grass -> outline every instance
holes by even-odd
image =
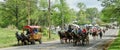
[[[16,31],[12,30],[4,29],[0,28],[0,47],[7,47],[16,43],[15,32]]]
[[[0,48],[9,47],[13,46],[17,44],[17,40],[15,36],[15,30],[13,29],[0,28]],[[42,40],[43,42],[48,41],[55,40],[59,38],[57,34],[51,34],[51,38],[50,40],[46,34],[46,36],[42,36]]]
[[[120,50],[120,32],[119,30],[119,35],[118,36],[110,46],[108,49],[109,50]]]

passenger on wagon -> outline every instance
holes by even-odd
[[[81,28],[78,28],[78,33],[80,36],[82,32]]]
[[[85,28],[82,30],[83,34],[87,34],[85,33],[87,32]]]
[[[103,34],[101,29],[100,28],[99,33],[100,39],[102,39]]]
[[[29,35],[30,34],[30,30],[28,28],[26,31],[26,35]]]
[[[75,34],[78,34],[78,28],[76,26],[73,31]]]
[[[33,28],[35,29],[33,30],[36,35],[38,33],[38,29],[37,28]]]
[[[70,33],[71,33],[73,29],[72,30],[71,26],[70,24],[67,31]]]

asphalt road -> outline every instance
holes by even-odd
[[[97,49],[97,46],[104,43],[106,41],[108,41],[112,39],[115,39],[118,34],[118,31],[120,30],[116,29],[109,29],[104,35],[102,39],[101,39],[98,37],[95,41],[90,35],[90,44],[89,45],[81,46],[73,46],[73,44],[60,44],[60,41],[58,40],[49,42],[45,42],[42,44],[31,45],[21,46],[12,47],[6,48],[1,48],[0,50],[103,50],[101,49]]]

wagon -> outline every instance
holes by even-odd
[[[24,26],[23,29],[23,31],[27,31],[26,34],[27,32],[26,36],[27,34],[29,38],[29,41],[33,43],[34,45],[36,40],[37,41],[41,44],[42,42],[41,38],[42,40],[41,27],[39,26]]]

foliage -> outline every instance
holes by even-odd
[[[87,8],[86,11],[89,22],[90,20],[91,22],[92,23],[94,19],[92,18],[99,18],[99,13],[97,8]]]
[[[1,6],[0,10],[2,13],[1,17],[3,17],[2,21],[3,19],[3,22],[6,22],[1,24],[4,24],[1,26],[5,27],[12,24],[18,27],[19,28],[24,25],[26,25],[27,16],[26,18],[27,14],[27,10],[26,7],[27,5],[25,0],[7,0],[1,4]],[[34,3],[34,1],[30,1],[33,3]],[[31,7],[31,11],[34,11],[32,9]],[[32,5],[33,5],[33,4],[32,3]]]
[[[83,3],[79,2],[77,5],[78,8],[80,9],[77,14],[77,19],[75,19],[79,22],[77,24],[81,25],[79,24],[85,24],[86,22],[86,15],[85,11],[86,5]],[[81,21],[82,21],[82,22],[81,23]]]
[[[6,27],[10,25],[14,25],[19,29],[20,29],[24,26],[27,25],[29,19],[30,17],[30,25],[39,25],[43,26],[48,27],[48,2],[47,0],[5,0],[5,2],[0,2],[0,15],[1,13],[0,20],[1,18],[0,25],[2,27]],[[80,4],[79,2],[77,6],[80,10],[77,12],[73,10],[75,9],[71,9],[67,4],[65,0],[55,0],[55,3],[50,2],[53,3],[50,6],[50,21],[49,21],[51,25],[60,26],[60,25],[72,23],[75,20],[77,20],[79,25],[80,24],[90,23],[91,19],[96,16],[97,16],[98,12],[99,11],[95,8],[87,8],[86,10],[86,6],[85,4],[80,2]]]
[[[82,10],[86,8],[86,5],[84,3],[80,2],[79,2],[77,6],[78,8],[79,6],[80,10]]]
[[[52,22],[52,24],[57,25],[61,25],[66,23],[67,24],[73,21],[74,20],[75,12],[73,9],[70,9],[64,0],[59,0],[60,2],[61,3],[56,3],[56,4],[52,6],[52,12],[51,10],[52,14],[51,16]],[[53,21],[54,21],[54,22],[53,23]]]
[[[6,27],[10,25],[14,25],[20,29],[21,28],[23,27],[21,26],[27,25],[28,18],[30,18],[30,20],[31,24],[29,25],[35,25],[48,26],[48,1],[46,0],[5,0],[5,2],[0,2],[0,15],[1,13],[0,20],[1,18],[0,24],[1,24],[0,26],[2,27]],[[62,22],[67,23],[69,23],[74,20],[75,13],[73,12],[76,12],[72,9],[70,9],[64,0],[60,0],[55,2],[57,2],[57,3],[53,3],[55,4],[51,5],[50,10],[51,8],[51,13],[50,17],[51,21],[50,23],[53,25],[56,25],[57,26],[62,24]],[[59,1],[61,3],[58,3]]]
[[[120,5],[120,0],[98,0],[102,2],[101,6],[102,5],[104,7],[105,7],[102,12],[102,14],[105,15],[103,16],[107,18],[102,18],[102,19],[107,22],[111,22],[109,21],[113,19],[110,18],[116,18],[114,19],[120,23],[120,19],[119,21],[120,17],[120,8],[119,3]],[[108,19],[106,20],[103,19]],[[108,12],[109,12],[109,13],[108,14]]]
[[[92,23],[93,19],[93,18],[98,17],[99,17],[99,13],[97,9],[98,8],[86,8],[86,5],[85,4],[80,2],[80,4],[79,2],[77,6],[80,8],[78,9],[80,9],[78,13],[77,14],[77,18],[78,24],[85,24],[88,23],[86,24]],[[81,23],[81,21],[82,21],[82,22]]]

